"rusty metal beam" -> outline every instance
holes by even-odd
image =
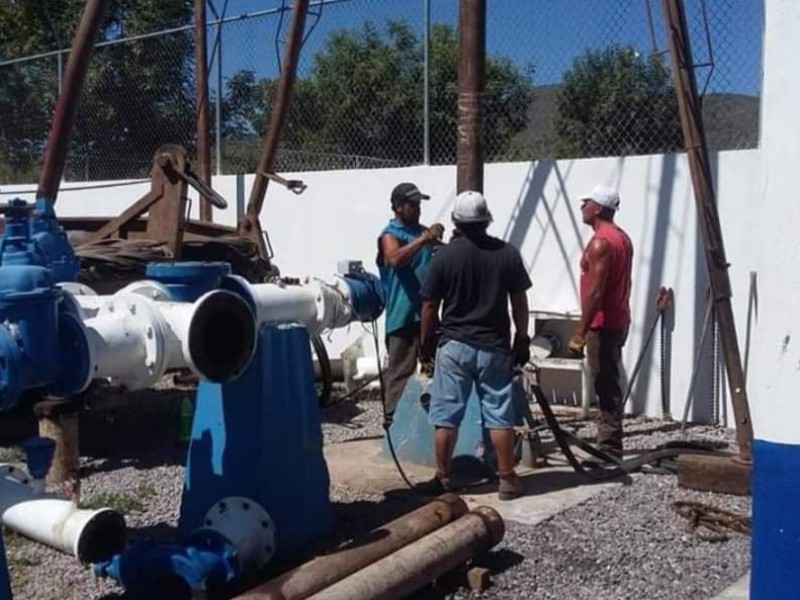
[[[272,172],[283,128],[288,114],[292,90],[296,76],[296,70],[303,38],[309,0],[294,0],[289,34],[286,39],[281,64],[281,71],[271,107],[269,125],[262,146],[254,182],[243,221],[239,225],[239,233],[257,243],[262,256],[267,256],[266,245],[262,235],[259,219],[269,180],[264,174]]]
[[[110,4],[110,0],[86,0],[80,23],[76,31],[66,67],[61,89],[57,101],[47,142],[43,165],[37,191],[37,198],[46,198],[51,204],[55,203],[67,156],[83,84],[89,65],[94,43]]]
[[[703,234],[703,243],[715,310],[719,325],[724,359],[727,374],[736,426],[736,433],[740,460],[750,463],[753,431],[746,386],[731,303],[731,288],[726,255],[713,184],[701,108],[694,71],[690,40],[687,26],[683,0],[662,0],[661,4],[667,29],[672,65],[685,148],[688,156],[698,217],[698,224]]]
[[[198,178],[205,184],[211,186],[211,155],[210,132],[210,115],[208,77],[206,0],[195,0],[195,18],[194,22],[195,42],[196,103],[197,111],[196,137]],[[213,221],[213,212],[211,203],[201,196],[199,208],[200,221]]]
[[[486,506],[479,506],[459,519],[406,546],[394,553],[369,565],[314,595],[310,596],[308,600],[397,600],[410,597],[426,585],[486,551],[501,541],[505,532],[504,519],[493,509]]]
[[[458,43],[458,117],[457,140],[457,193],[468,190],[483,191],[483,131],[484,109],[485,66],[486,14],[486,0],[459,0]]]
[[[319,592],[376,561],[388,556],[407,545],[462,517],[468,511],[465,502],[455,494],[444,494],[416,510],[372,531],[365,539],[357,541],[342,550],[317,558],[238,596],[233,600],[300,600]]]

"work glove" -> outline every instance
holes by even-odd
[[[435,223],[426,229],[425,234],[428,242],[440,241],[442,240],[445,232],[444,226],[440,223]]]
[[[568,344],[568,350],[571,355],[576,358],[580,358],[584,356],[584,349],[586,344],[586,340],[582,334],[576,332],[573,335]]]
[[[513,360],[515,366],[525,366],[530,360],[530,338],[526,335],[516,334],[514,340],[512,347]]]

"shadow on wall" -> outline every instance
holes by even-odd
[[[676,171],[676,154],[667,154],[662,157],[662,166],[658,190],[658,196],[655,214],[655,225],[649,254],[650,258],[650,265],[644,300],[646,304],[645,322],[638,324],[642,331],[647,331],[656,315],[655,299],[659,289],[664,283],[665,266]],[[645,413],[653,366],[661,367],[654,363],[658,341],[655,333],[652,342],[645,350],[640,371],[631,394],[631,407],[633,414]],[[647,254],[634,242],[634,254],[638,255],[640,265]],[[637,354],[637,359],[640,354],[641,350]],[[668,371],[665,376],[669,377]]]
[[[558,163],[551,159],[543,159],[531,163],[526,177],[503,233],[502,238],[518,248],[522,248],[529,235],[532,224],[537,221],[541,229],[532,252],[523,256],[523,260],[529,273],[534,273],[551,232],[557,244],[575,297],[578,298],[577,272],[578,266],[569,256],[569,237],[573,235],[577,246],[583,245],[577,217],[577,203],[574,206],[566,186],[573,161],[568,162],[567,172],[563,173]],[[563,232],[554,215],[560,201],[565,203],[566,213],[570,223],[569,232]],[[548,182],[551,178],[557,183],[557,190],[549,196],[546,190]]]
[[[695,422],[709,423],[718,420],[719,415],[715,403],[717,398],[723,399],[721,406],[725,406],[723,390],[717,390],[718,381],[717,377],[718,373],[714,358],[714,339],[713,316],[704,340],[703,337],[704,321],[710,284],[703,243],[703,234],[699,218],[695,237],[696,243],[695,278],[693,368],[697,370],[690,419]],[[710,153],[709,159],[712,179],[715,191],[718,187],[719,153]]]

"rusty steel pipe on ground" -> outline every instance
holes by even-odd
[[[210,132],[210,118],[206,30],[207,26],[206,9],[206,0],[195,0],[195,18],[194,22],[195,42],[196,96],[197,112],[196,132],[197,138],[197,170],[199,179],[207,185],[211,186],[211,155]],[[201,221],[209,222],[213,220],[212,204],[201,195],[199,209],[199,216]]]
[[[309,0],[295,0],[292,9],[290,30],[285,42],[280,74],[272,103],[268,128],[261,150],[259,160],[244,219],[239,225],[239,233],[257,243],[260,250],[266,256],[265,242],[262,238],[259,217],[270,178],[263,174],[272,172],[281,136],[289,110],[292,91],[296,75],[296,70],[303,38]]]
[[[444,494],[418,509],[370,532],[365,539],[357,541],[345,548],[329,555],[319,557],[238,596],[233,600],[303,600],[348,576],[465,515],[467,508],[463,500],[455,494]]]
[[[80,23],[75,33],[71,50],[69,54],[61,89],[56,104],[52,122],[47,141],[45,154],[37,192],[37,198],[46,198],[51,204],[55,203],[68,152],[82,88],[89,65],[94,43],[108,10],[111,0],[86,0]]]
[[[714,190],[697,86],[683,0],[662,0],[661,4],[666,24],[682,130],[685,148],[688,157],[698,216],[698,225],[703,233],[703,242],[714,306],[719,326],[735,421],[740,460],[747,463],[751,462],[751,446],[753,438],[753,430],[746,388],[746,384],[731,305],[731,287],[722,233]]]
[[[483,192],[483,132],[484,110],[485,67],[486,15],[486,0],[460,0],[459,5],[458,38],[458,114],[457,137],[457,193],[471,190]]]
[[[442,576],[499,543],[504,536],[505,526],[501,516],[492,508],[481,506],[469,512],[459,519],[433,532],[310,597],[309,600],[395,600],[408,597],[432,581]]]

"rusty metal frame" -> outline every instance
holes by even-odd
[[[691,174],[698,217],[698,226],[701,230],[715,313],[718,321],[736,428],[736,436],[739,449],[739,459],[748,464],[751,460],[751,447],[754,435],[744,374],[731,304],[732,293],[722,231],[717,206],[699,97],[683,0],[660,0],[666,25],[682,131]]]

